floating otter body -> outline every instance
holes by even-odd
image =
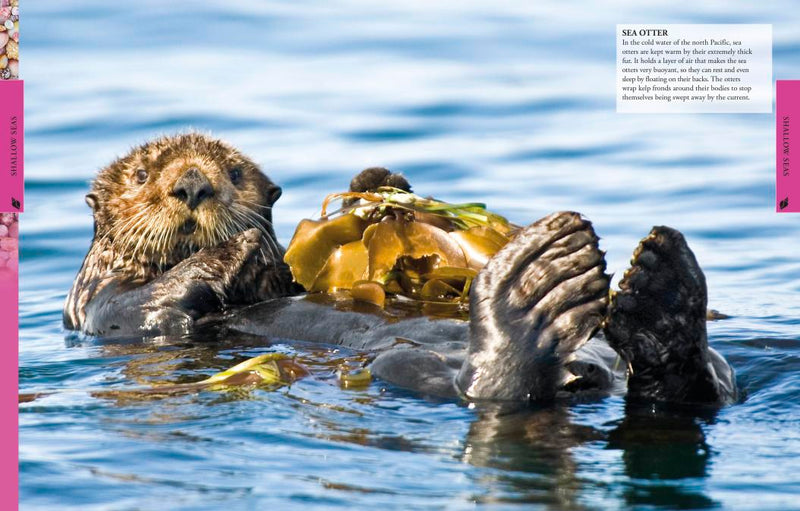
[[[64,323],[67,328],[80,330],[93,335],[160,334],[180,335],[189,333],[198,318],[225,305],[246,304],[299,292],[283,259],[284,249],[277,243],[271,222],[271,206],[280,197],[281,189],[269,180],[250,159],[225,143],[197,133],[161,138],[136,148],[101,171],[86,199],[94,214],[94,239],[64,306]]]
[[[298,296],[271,226],[271,207],[281,192],[251,161],[229,146],[199,134],[164,138],[140,147],[101,171],[87,199],[95,214],[95,239],[65,304],[64,326],[96,335],[187,335],[204,329],[341,345],[375,353],[372,369],[376,377],[421,393],[478,400],[539,401],[577,393],[625,392],[634,399],[722,404],[736,399],[733,370],[706,342],[706,280],[681,233],[666,227],[656,227],[640,244],[616,294],[609,300],[609,278],[592,224],[574,212],[555,213],[527,227],[493,257],[479,273],[470,290],[469,320],[438,319],[420,315],[396,314],[367,306],[356,307],[323,295]],[[404,179],[383,169],[369,169],[352,180],[351,190],[365,191],[387,183],[410,189]]]

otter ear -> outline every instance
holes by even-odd
[[[94,211],[96,210],[98,205],[98,201],[97,197],[94,193],[90,193],[85,196],[85,198],[86,204]]]
[[[274,204],[282,195],[282,189],[278,186],[273,184],[268,187],[265,194],[267,202],[270,206]]]

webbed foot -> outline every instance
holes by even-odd
[[[611,346],[629,362],[628,398],[677,402],[718,403],[735,399],[735,385],[732,371],[725,361],[708,346],[706,326],[707,289],[704,274],[680,231],[661,226],[653,228],[648,236],[642,240],[633,255],[631,266],[620,283],[620,290],[613,294],[605,327],[606,336]]]
[[[574,352],[586,343],[597,330],[606,314],[609,283],[604,256],[598,247],[598,239],[590,222],[574,212],[553,213],[524,229],[502,249],[492,257],[473,282],[470,294],[470,344],[468,357],[459,374],[456,385],[468,399],[511,400],[551,400],[558,390],[573,378],[565,366],[574,360]]]

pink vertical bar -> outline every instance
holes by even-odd
[[[12,71],[11,80],[0,80],[0,408],[0,500],[0,510],[13,510],[19,508],[18,469],[19,465],[18,402],[18,250],[19,214],[24,208],[23,191],[23,82],[16,79],[18,60],[11,59],[3,73]],[[3,50],[10,58],[12,44],[18,52],[17,38],[9,37]],[[3,0],[2,4],[7,7],[10,3]],[[6,33],[12,37],[11,31],[7,29]]]
[[[776,211],[784,213],[791,212],[800,212],[800,80],[778,80],[776,84]]]
[[[4,81],[0,80],[0,211],[22,212],[24,207],[23,192],[23,91],[24,83],[20,80],[12,80]]]
[[[0,408],[2,415],[0,422],[0,509],[7,510],[17,509],[18,503],[18,317],[18,223],[15,221],[9,225],[3,224],[2,232],[5,236],[0,237],[0,256],[2,256],[0,271]],[[3,221],[17,215],[9,214],[2,214]]]
[[[0,285],[0,408],[2,415],[0,423],[0,509],[11,510],[18,508],[18,294],[18,214],[23,208],[23,82],[18,80],[0,81],[0,213]]]

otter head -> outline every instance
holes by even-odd
[[[160,138],[135,148],[127,155],[118,159],[99,173],[86,200],[93,211],[95,223],[95,243],[102,243],[102,250],[110,250],[141,278],[157,275],[202,248],[216,245],[237,233],[255,227],[260,229],[264,235],[265,247],[271,257],[279,258],[272,228],[271,207],[281,194],[281,189],[262,173],[253,161],[228,144],[198,132]]]

